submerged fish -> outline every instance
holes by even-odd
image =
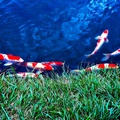
[[[104,69],[114,69],[118,68],[118,65],[117,64],[109,63],[100,63],[102,64],[97,64],[92,66],[85,69],[80,70],[76,69],[77,70],[71,70],[72,73],[79,73],[80,71],[80,73],[84,72],[93,71]]]
[[[93,66],[86,68],[85,71],[91,71],[103,69],[111,69],[118,68],[118,65],[111,63],[100,63],[102,64],[97,64]]]
[[[35,73],[25,72],[19,72],[19,73],[7,75],[7,77],[15,77],[15,76],[24,78],[27,77],[37,78],[38,76],[39,75]]]
[[[52,61],[50,62],[42,62],[43,65],[47,65],[56,66],[63,66],[65,64],[63,62],[57,61]]]
[[[102,36],[97,36],[96,39],[98,39],[97,44],[94,50],[91,54],[86,55],[84,56],[89,57],[97,53],[99,49],[100,49],[104,42],[108,42],[108,38],[107,40],[108,34],[108,30],[106,30],[108,29],[104,30],[102,34],[100,35]]]
[[[108,60],[111,56],[115,56],[120,54],[120,48],[115,51],[114,52],[105,54],[105,53],[102,55],[106,56],[102,58],[102,61],[104,61]]]
[[[39,63],[40,62],[25,62],[21,64],[18,65],[21,65],[31,68],[39,70],[43,71],[41,70],[45,71],[43,70],[47,71],[55,70],[54,69],[51,65]]]
[[[24,61],[21,57],[12,55],[13,54],[4,54],[0,53],[0,60],[7,62],[3,65],[6,66],[8,66],[13,64],[14,63],[19,62],[23,62]]]

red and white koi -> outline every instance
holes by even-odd
[[[11,55],[13,54],[4,54],[0,53],[0,60],[7,62],[3,65],[6,66],[8,66],[14,64],[12,63],[20,62],[20,63],[25,61],[21,58],[22,57]]]
[[[97,36],[96,39],[98,39],[97,44],[94,50],[91,54],[86,55],[84,56],[89,57],[97,53],[98,51],[104,43],[104,42],[108,42],[108,38],[107,40],[108,34],[108,30],[106,30],[108,29],[104,30],[102,34],[100,35],[102,36]]]
[[[85,69],[79,70],[75,69],[77,70],[71,70],[72,73],[79,73],[86,72],[99,70],[104,69],[117,69],[118,67],[118,65],[117,64],[109,63],[100,63],[102,64],[97,64],[92,66]]]
[[[102,58],[102,61],[104,61],[108,60],[111,56],[115,56],[120,54],[120,48],[115,51],[114,52],[105,54],[105,53],[102,55],[106,56]]]
[[[42,62],[43,65],[47,65],[56,66],[63,66],[65,64],[62,62],[56,61],[52,61],[50,62]]]
[[[7,77],[16,77],[14,76],[25,78],[26,77],[37,78],[38,76],[39,75],[35,73],[25,72],[19,72],[19,73],[7,75]]]
[[[50,65],[37,62],[25,62],[21,64],[19,64],[30,68],[36,69],[39,70],[43,71],[41,70],[45,71],[43,70],[47,71],[51,71],[55,69]]]
[[[100,63],[102,64],[97,64],[93,66],[89,67],[85,69],[86,72],[89,71],[99,70],[104,69],[114,69],[118,68],[118,65],[111,63]]]

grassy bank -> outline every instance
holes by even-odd
[[[30,120],[34,119],[39,120],[46,120],[50,119],[57,120],[112,120],[116,120],[120,118],[120,73],[119,69],[115,69],[117,70],[106,70],[97,72],[89,73],[85,73],[77,75],[69,74],[65,73],[64,72],[62,76],[56,76],[56,78],[43,78],[39,77],[38,79],[28,78],[24,79],[20,78],[7,78],[3,75],[1,76],[0,81],[0,119],[3,120],[20,120]]]

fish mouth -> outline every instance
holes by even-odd
[[[104,32],[104,33],[108,33],[108,32],[107,28]]]

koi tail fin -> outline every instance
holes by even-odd
[[[104,56],[101,60],[101,61],[105,61],[109,59],[110,58],[110,54],[103,54]]]
[[[94,54],[85,54],[84,56],[88,58],[92,56]]]
[[[28,66],[26,64],[28,63],[25,62],[20,62],[16,63],[17,65],[22,66]]]

